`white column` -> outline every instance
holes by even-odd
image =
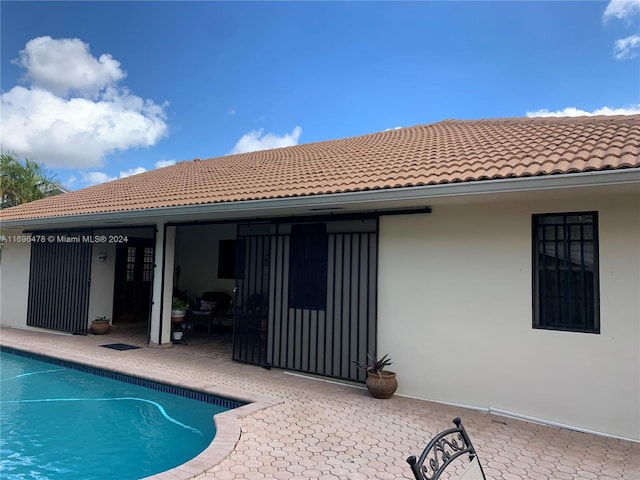
[[[170,226],[166,228],[165,241],[164,287],[163,291],[162,326],[162,345],[167,346],[171,345],[171,311],[173,290],[175,253],[175,246],[176,226]]]
[[[153,299],[151,317],[150,346],[160,348],[167,348],[171,346],[171,307],[173,287],[174,254],[175,240],[175,227],[171,226],[165,229],[163,222],[156,225],[157,231],[155,249],[155,265],[153,287]]]

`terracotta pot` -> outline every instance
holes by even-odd
[[[383,370],[380,374],[376,373],[368,372],[366,383],[366,385],[372,397],[376,398],[385,399],[390,398],[397,389],[398,385],[395,372]]]
[[[179,324],[183,322],[185,318],[186,314],[186,312],[185,311],[177,310],[172,310],[171,315],[171,319],[172,323],[177,324]]]
[[[109,322],[92,322],[91,327],[91,331],[96,335],[102,335],[108,333],[110,330],[111,326]]]

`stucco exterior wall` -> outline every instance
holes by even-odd
[[[31,248],[30,243],[7,242],[3,247],[2,258],[0,262],[0,325],[22,328],[33,328],[26,325],[27,317]],[[112,318],[115,268],[116,245],[107,243],[102,244],[97,243],[92,246],[91,263],[91,281],[87,319],[87,327],[95,317],[105,315]],[[105,262],[100,262],[98,257],[101,253],[107,255]],[[11,233],[12,238],[23,234]]]
[[[29,281],[29,269],[31,253],[31,247],[29,243],[19,243],[11,241],[7,241],[2,248],[2,258],[0,262],[0,325],[7,326],[26,328],[26,323]],[[10,236],[20,235],[12,232]]]
[[[116,255],[116,243],[97,243],[92,245],[91,266],[91,283],[89,297],[89,303],[87,325],[94,319],[99,316],[106,316],[112,319],[113,315],[115,267]],[[100,261],[100,255],[106,255],[105,261]]]
[[[179,289],[186,290],[192,301],[206,291],[219,290],[232,291],[235,283],[234,279],[218,279],[218,262],[219,240],[236,239],[236,224],[211,224],[211,225],[183,226],[176,228],[176,243],[175,266],[180,268],[180,277],[177,285]]]
[[[507,412],[616,436],[640,440],[640,205],[637,196],[617,196],[602,200],[596,197],[532,202],[434,207],[433,214],[383,217],[380,226],[378,352],[391,354],[399,379],[399,394],[421,398]],[[586,211],[599,211],[599,234],[601,314],[601,334],[592,334],[532,329],[532,262],[531,215],[535,213]]]

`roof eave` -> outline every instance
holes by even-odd
[[[242,218],[277,215],[279,211],[297,208],[302,210],[317,209],[327,209],[349,205],[353,208],[362,205],[368,210],[377,203],[389,203],[413,200],[423,200],[505,193],[526,192],[584,187],[631,184],[640,183],[640,168],[584,172],[578,173],[490,180],[374,190],[266,199],[166,207],[146,209],[94,213],[3,221],[2,226],[6,228],[64,226],[81,222],[85,223],[93,221],[103,224],[107,221],[117,219],[126,222],[138,223],[143,219],[153,217],[161,217],[167,222],[178,222],[180,217],[192,215],[206,215]]]

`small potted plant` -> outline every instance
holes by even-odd
[[[106,316],[98,316],[92,321],[91,326],[91,330],[93,334],[97,335],[101,335],[105,334],[109,332],[111,328],[110,319]]]
[[[189,307],[189,303],[185,300],[178,297],[172,297],[172,303],[171,318],[172,322],[178,324],[183,322],[184,318]]]
[[[398,385],[396,373],[385,369],[387,366],[392,364],[391,360],[387,354],[379,359],[374,355],[367,353],[367,362],[354,361],[353,363],[359,368],[363,368],[367,373],[366,385],[372,397],[376,398],[385,399],[390,398],[397,389]]]

